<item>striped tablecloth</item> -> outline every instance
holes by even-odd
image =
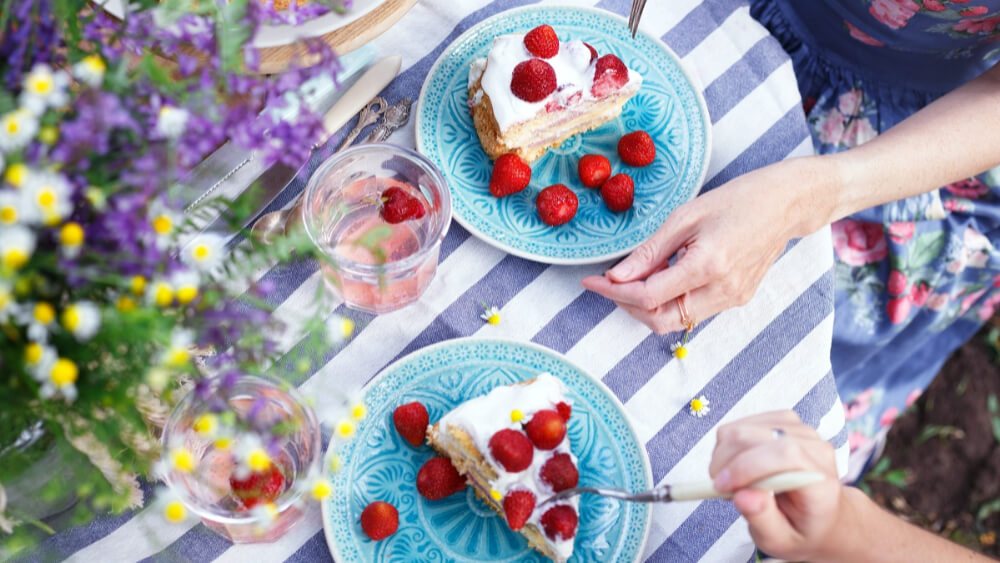
[[[832,247],[827,229],[792,244],[768,274],[755,298],[746,306],[725,312],[698,326],[689,345],[690,355],[684,362],[672,359],[669,346],[678,335],[657,336],[600,296],[582,290],[580,278],[602,272],[609,264],[578,267],[548,266],[513,257],[473,237],[454,223],[442,247],[439,272],[422,300],[396,313],[369,317],[338,307],[335,312],[356,318],[361,331],[336,354],[329,350],[315,373],[294,376],[308,392],[328,384],[360,387],[395,359],[434,342],[471,335],[528,340],[555,349],[598,376],[620,397],[646,445],[656,483],[705,479],[718,424],[762,411],[790,407],[836,446],[843,466],[847,460],[844,418],[831,373],[829,358],[833,316]],[[780,159],[812,152],[790,61],[778,45],[750,16],[740,0],[674,0],[648,2],[642,28],[662,38],[702,81],[712,121],[714,145],[705,189],[712,189],[741,174]],[[330,559],[317,508],[277,543],[236,547],[199,525],[169,526],[156,511],[148,508],[128,515],[100,519],[49,538],[29,559],[67,558],[76,562],[154,560],[169,561],[317,561]],[[518,0],[424,0],[375,43],[381,54],[403,54],[403,72],[382,94],[391,102],[404,97],[417,98],[427,72],[445,47],[469,27],[500,11],[533,2]],[[645,557],[653,561],[747,561],[754,553],[745,523],[729,502],[714,501],[655,506]],[[310,311],[320,278],[314,264],[281,265],[261,274],[278,288],[272,297],[278,315],[293,326],[303,311]],[[288,358],[272,367],[272,374],[287,377],[306,345],[285,336]],[[708,416],[699,419],[686,412],[689,399],[704,394],[712,406]],[[482,302],[501,307],[503,321],[495,327],[479,319]],[[597,2],[597,7],[628,15],[628,0]],[[389,140],[407,146],[414,146],[412,123]],[[298,178],[285,195],[286,201],[303,188],[305,178]],[[594,2],[560,0],[559,4],[594,6]],[[340,131],[329,143],[336,147],[345,132]],[[325,156],[319,153],[309,171]]]

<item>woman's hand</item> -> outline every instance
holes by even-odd
[[[839,484],[833,447],[810,427],[802,423],[793,411],[776,411],[748,417],[719,427],[718,438],[709,469],[717,489],[724,492],[735,492],[733,503],[748,521],[751,534],[757,547],[769,555],[795,561],[816,561],[834,556],[840,548],[838,538],[850,524],[846,522],[849,502],[844,500],[846,489]],[[744,488],[753,483],[781,472],[802,470],[817,471],[828,476],[826,480],[800,489],[775,495],[769,492]]]
[[[603,276],[590,276],[582,281],[584,287],[607,297],[659,334],[683,329],[675,299],[685,294],[687,309],[695,320],[702,320],[728,308],[745,304],[752,298],[768,269],[782,253],[791,238],[806,235],[829,221],[832,203],[822,201],[828,176],[820,156],[783,161],[741,176],[716,189],[702,195],[675,210],[656,233]],[[679,259],[668,269],[668,259],[676,253]]]

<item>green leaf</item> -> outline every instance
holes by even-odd
[[[990,415],[990,419],[993,436],[998,443],[1000,443],[1000,405],[998,405],[998,401],[995,394],[990,394],[987,400],[987,404]]]
[[[906,469],[897,469],[888,472],[885,476],[885,481],[890,484],[898,488],[905,488],[908,483],[909,477]]]
[[[925,266],[938,257],[941,253],[947,241],[947,234],[943,231],[922,234],[915,239],[909,258],[909,268],[916,269]]]
[[[872,477],[876,477],[880,476],[888,470],[891,462],[888,457],[882,457],[876,464],[870,473]]]
[[[251,38],[251,29],[245,21],[249,0],[233,0],[220,9],[216,24],[219,53],[223,68],[230,71],[236,71],[242,67],[242,50],[244,46]]]
[[[994,514],[1000,512],[1000,498],[997,498],[981,505],[977,511],[976,516],[977,524],[985,520]]]

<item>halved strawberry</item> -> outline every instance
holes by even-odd
[[[536,502],[535,496],[532,492],[525,490],[516,490],[507,494],[503,500],[503,510],[509,526],[514,531],[520,530],[525,524],[534,509]]]
[[[511,90],[516,97],[528,102],[539,102],[556,90],[557,82],[555,69],[548,63],[536,57],[518,64],[513,70],[511,82]]]
[[[511,429],[504,429],[497,432],[490,438],[489,444],[491,455],[508,471],[514,473],[522,471],[530,466],[533,457],[534,449],[531,442],[524,433]]]
[[[602,155],[588,154],[580,158],[578,165],[578,173],[582,184],[587,187],[592,188],[598,188],[611,176],[611,165],[609,160]]]
[[[554,184],[543,189],[536,198],[536,207],[542,221],[551,226],[558,226],[569,222],[576,214],[579,203],[575,193],[563,184]]]
[[[412,219],[418,219],[424,216],[426,212],[424,204],[418,199],[401,188],[394,186],[383,191],[381,196],[382,204],[380,208],[380,215],[387,223],[396,224]]]
[[[429,415],[425,406],[418,402],[412,402],[400,406],[395,409],[393,413],[393,423],[400,435],[409,443],[414,447],[418,447],[422,445],[425,439],[427,427],[429,422]]]
[[[229,479],[230,486],[234,496],[239,500],[241,509],[250,509],[258,505],[274,502],[284,490],[285,478],[280,469],[273,462],[267,471],[251,472],[246,478],[238,479],[232,474]]]
[[[499,157],[495,163],[491,176],[489,187],[490,193],[494,196],[499,198],[519,192],[529,185],[532,173],[530,166],[514,153],[508,153]]]
[[[418,472],[416,480],[416,487],[419,493],[429,500],[439,500],[465,489],[466,481],[459,473],[448,459],[443,457],[434,457],[425,462]]]
[[[632,207],[634,199],[634,183],[632,179],[629,175],[622,173],[611,177],[601,186],[601,196],[610,210],[617,212],[623,212]]]
[[[608,54],[597,58],[594,80],[591,90],[593,96],[598,98],[606,96],[618,90],[628,82],[628,69],[618,57],[612,54]]]
[[[543,450],[551,450],[558,446],[563,440],[566,434],[566,427],[565,422],[560,414],[555,410],[542,410],[535,413],[525,426],[525,431],[528,436],[536,447]]]
[[[533,29],[526,34],[524,38],[524,44],[528,51],[535,56],[545,59],[555,56],[559,51],[559,40],[556,33],[552,27],[548,25],[542,25]]]
[[[362,529],[370,539],[377,541],[381,540],[391,535],[397,531],[398,527],[398,510],[391,504],[381,501],[377,501],[369,504],[363,511],[361,515],[360,521]]]
[[[649,165],[655,160],[656,150],[653,140],[647,132],[640,130],[625,134],[618,142],[617,149],[619,155],[625,163],[631,166],[640,167]]]
[[[546,535],[551,539],[555,541],[572,539],[575,535],[578,522],[578,516],[575,509],[571,506],[567,505],[557,505],[545,512],[541,518],[541,523]]]
[[[578,469],[573,462],[571,456],[565,453],[558,453],[544,463],[540,471],[540,478],[551,486],[554,492],[557,492],[577,486],[579,479]]]
[[[584,42],[584,45],[589,49],[591,54],[590,61],[591,62],[598,58],[598,54],[595,48],[588,43]]]

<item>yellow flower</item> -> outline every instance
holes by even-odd
[[[107,70],[106,64],[102,58],[96,54],[92,54],[85,57],[73,66],[73,73],[75,77],[83,83],[93,87],[99,87]]]
[[[499,309],[495,306],[489,306],[491,307],[486,307],[484,312],[481,316],[481,318],[491,325],[498,325],[501,319]]]
[[[33,317],[37,322],[43,325],[48,325],[54,321],[56,313],[54,308],[48,302],[39,302],[34,306]]]
[[[166,504],[164,510],[164,516],[167,521],[174,524],[180,523],[186,519],[187,511],[184,505],[179,501],[175,500]]]
[[[168,307],[173,303],[174,297],[174,289],[168,282],[160,280],[154,283],[152,287],[147,293],[155,304],[160,307]]]
[[[115,306],[118,310],[125,313],[130,312],[135,310],[138,304],[131,298],[127,296],[122,296],[117,299]]]
[[[170,451],[170,463],[174,470],[184,473],[191,473],[195,470],[197,463],[195,458],[191,451],[183,447],[177,447]]]
[[[48,145],[54,145],[58,138],[58,128],[54,126],[42,126],[38,135],[39,140]]]
[[[344,419],[337,423],[335,430],[336,434],[340,437],[346,439],[353,437],[356,431],[355,423],[348,419]]]
[[[266,451],[262,448],[253,448],[246,457],[247,464],[252,471],[257,472],[262,472],[268,470],[271,466],[272,460]]]
[[[19,162],[8,165],[4,175],[4,180],[12,186],[16,188],[20,187],[24,184],[28,177],[29,171],[28,167],[23,163]]]
[[[165,358],[165,364],[170,367],[177,368],[183,367],[190,361],[190,352],[186,349],[180,348],[176,348],[169,351]]]
[[[700,418],[706,416],[710,410],[709,401],[703,394],[702,396],[692,399],[689,404],[690,413]]]
[[[173,223],[170,217],[164,213],[155,217],[152,221],[152,226],[155,232],[160,235],[165,235],[170,233],[173,228]]]
[[[196,418],[192,426],[195,432],[203,436],[209,436],[214,435],[218,427],[218,419],[213,413],[204,413]]]
[[[60,241],[63,246],[70,247],[75,247],[80,246],[83,242],[85,237],[85,233],[82,227],[77,222],[67,222],[60,230]]]
[[[30,342],[25,348],[25,361],[30,365],[37,365],[41,359],[44,350],[41,345],[35,342]]]
[[[313,498],[319,501],[329,496],[332,492],[332,487],[327,481],[320,479],[315,482],[310,491]]]
[[[520,422],[525,417],[522,411],[518,409],[513,409],[510,414],[511,421],[515,423]]]
[[[146,278],[140,275],[136,275],[131,278],[130,283],[130,289],[134,295],[138,296],[142,296],[145,291],[147,283]]]
[[[231,438],[219,438],[213,441],[214,447],[220,450],[229,450],[232,445],[233,441]]]
[[[361,403],[358,403],[351,407],[351,416],[356,420],[360,420],[364,418],[367,414],[367,409],[365,404]]]
[[[60,388],[65,386],[74,384],[77,380],[78,376],[78,369],[75,363],[68,359],[64,358],[59,358],[55,363],[50,373],[50,379],[55,386]]]
[[[188,270],[189,271],[180,271],[174,274],[171,279],[171,285],[176,288],[175,294],[178,302],[183,305],[191,302],[198,296],[199,290],[198,286],[199,282],[199,276],[196,272]]]

